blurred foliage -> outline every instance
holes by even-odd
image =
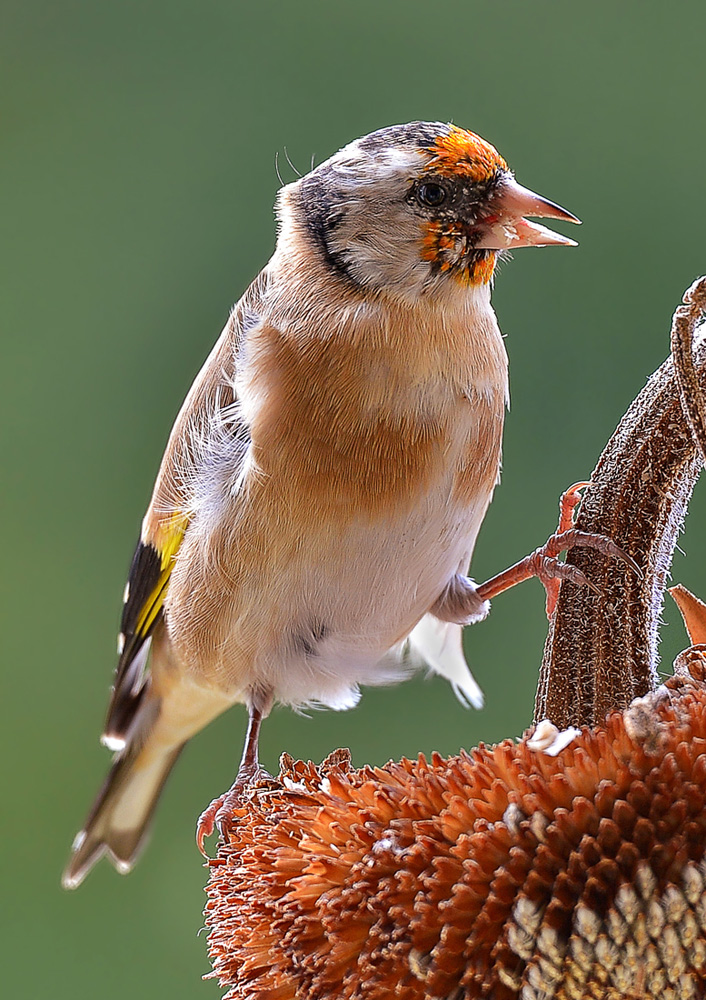
[[[507,423],[503,480],[481,535],[472,572],[482,580],[535,547],[554,527],[557,496],[567,484],[587,476],[618,418],[668,350],[669,317],[685,286],[706,269],[703,106],[705,6],[695,0],[673,5],[595,0],[590,6],[542,0],[496,3],[359,0],[355,3],[117,0],[5,0],[0,9],[2,239],[0,250],[2,343],[4,590],[3,800],[5,804],[1,953],[6,996],[216,998],[216,987],[197,978],[208,969],[203,939],[197,940],[205,877],[193,840],[194,819],[210,798],[231,783],[246,717],[236,708],[192,743],[170,782],[147,856],[127,880],[102,864],[76,895],[61,894],[58,877],[70,843],[109,761],[96,743],[110,680],[123,581],[168,430],[182,399],[235,301],[272,251],[276,155],[289,180],[283,150],[302,171],[353,137],[390,123],[423,118],[455,120],[495,142],[522,181],[583,217],[579,250],[522,250],[501,271],[494,298],[511,359],[512,410]],[[335,746],[351,746],[356,763],[463,747],[520,733],[530,719],[545,626],[541,586],[533,582],[497,600],[490,619],[468,632],[468,654],[488,699],[482,714],[463,710],[445,683],[418,678],[396,689],[367,691],[355,712],[300,717],[278,709],[263,730],[264,762],[274,769],[280,750],[317,760]],[[697,493],[674,576],[705,595],[703,500]],[[667,665],[684,641],[677,615],[667,607],[663,659]]]

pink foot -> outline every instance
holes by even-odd
[[[205,839],[211,835],[216,827],[222,839],[225,821],[232,817],[233,811],[241,805],[246,793],[251,785],[261,780],[272,780],[271,775],[258,764],[251,767],[241,767],[233,785],[226,793],[214,799],[206,809],[201,813],[196,826],[196,840],[199,851],[204,857],[208,858],[204,845]]]
[[[208,858],[207,854],[204,847],[204,840],[213,833],[215,826],[216,818],[226,798],[226,794],[214,799],[206,809],[200,815],[196,827],[196,840],[198,848],[203,857]]]
[[[559,502],[560,515],[556,535],[562,534],[572,528],[574,524],[574,513],[581,500],[581,491],[590,485],[590,482],[583,481],[575,483],[562,493]],[[546,594],[546,613],[547,617],[550,621],[557,605],[561,580],[556,578],[542,580]]]
[[[597,588],[586,577],[578,567],[558,560],[558,554],[575,546],[591,548],[611,558],[619,559],[625,563],[641,578],[642,574],[636,562],[608,537],[598,534],[583,532],[573,527],[573,510],[580,501],[579,489],[588,484],[576,483],[562,495],[560,503],[560,516],[558,530],[537,550],[513,566],[477,587],[476,595],[484,600],[490,600],[519,583],[536,576],[542,583],[547,594],[547,615],[550,619],[556,607],[560,582],[569,581],[579,586],[586,586],[597,592]]]

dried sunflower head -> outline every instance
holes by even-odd
[[[257,786],[231,819],[210,870],[206,917],[214,972],[233,1000],[289,1000],[295,998],[492,998],[496,1000],[695,1000],[706,996],[706,692],[702,657],[689,660],[689,676],[679,676],[596,729],[584,729],[554,757],[528,739],[475,750],[447,760],[437,757],[356,770],[342,751],[318,768],[284,757],[278,781]]]

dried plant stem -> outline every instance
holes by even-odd
[[[677,343],[678,382],[671,357],[655,372],[628,410],[600,458],[583,499],[576,525],[580,530],[608,535],[636,560],[645,575],[640,579],[621,563],[588,549],[570,551],[567,561],[580,568],[601,592],[564,582],[546,641],[535,706],[535,721],[548,718],[559,727],[600,723],[611,709],[625,708],[631,700],[657,687],[657,633],[666,581],[676,541],[702,462],[695,440],[706,442],[700,384],[706,377],[706,343],[700,342],[692,353],[693,332],[706,300],[706,278],[691,286],[673,319],[673,343]],[[684,385],[685,409],[689,414],[688,424],[681,406],[680,385]]]
[[[684,295],[683,304],[677,308],[674,315],[671,334],[671,351],[682,408],[695,442],[701,454],[702,459],[706,464],[706,408],[703,391],[695,367],[693,353],[693,339],[694,327],[706,307],[706,281],[702,278],[694,282]]]

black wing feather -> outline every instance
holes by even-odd
[[[121,616],[121,651],[115,675],[111,699],[108,710],[103,739],[116,745],[125,739],[127,730],[134,716],[145,689],[146,662],[149,649],[149,640],[154,629],[162,617],[161,604],[168,581],[168,575],[160,587],[164,575],[160,553],[155,547],[140,540],[137,545],[129,572],[126,598]],[[161,608],[153,615],[149,613],[157,602]]]

